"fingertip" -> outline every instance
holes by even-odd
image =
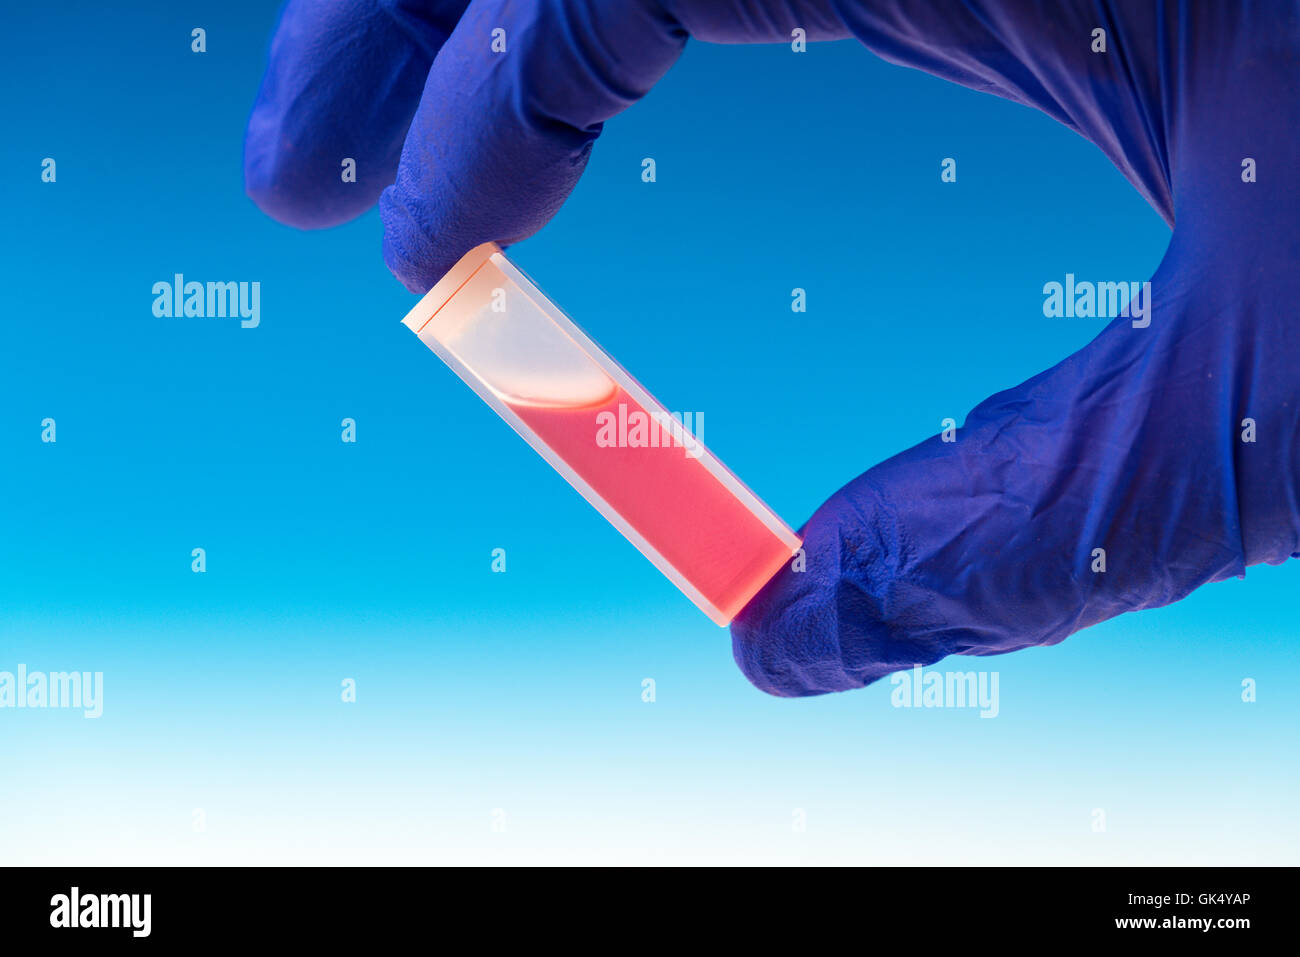
[[[464,8],[465,0],[421,0],[417,3],[377,3],[373,0],[290,0],[283,9],[271,43],[266,70],[247,122],[243,158],[244,191],[260,209],[279,222],[302,229],[322,229],[345,223],[371,209],[385,186],[393,183],[405,135],[435,55]]]
[[[365,212],[373,203],[374,197],[344,180],[345,169],[314,169],[317,164],[296,156],[291,145],[271,145],[274,137],[257,132],[254,121],[250,119],[250,127],[245,143],[243,162],[244,191],[262,212],[281,223],[304,230],[329,228],[346,222]]]
[[[731,627],[733,658],[743,674],[758,689],[770,695],[783,698],[804,696],[811,693],[797,665],[798,647],[786,610],[799,600],[791,590],[791,574],[787,566],[757,594],[732,622]]]
[[[740,670],[751,685],[769,695],[782,698],[794,696],[788,691],[784,690],[784,686],[790,682],[773,680],[772,670],[766,667],[757,653],[758,646],[752,639],[752,635],[745,629],[733,623],[732,628],[733,657]]]
[[[384,259],[394,274],[411,292],[425,292],[468,250],[486,241],[517,242],[538,232],[558,211],[578,182],[604,122],[644,94],[680,54],[686,35],[669,19],[646,4],[510,4],[472,3],[433,63],[405,140],[394,183],[380,195],[380,208],[384,223]]]
[[[393,275],[412,293],[423,295],[470,249],[493,238],[488,237],[475,241],[459,240],[421,223],[412,205],[402,199],[395,187],[390,187],[381,194],[379,205],[383,227],[383,259]]]

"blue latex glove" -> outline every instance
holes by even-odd
[[[677,57],[688,35],[723,42],[787,42],[797,26],[812,40],[854,35],[882,57],[1041,109],[1097,144],[1175,230],[1166,256],[1152,280],[1149,326],[1116,319],[1089,345],[1054,368],[974,408],[953,444],[934,438],[879,465],[835,494],[804,526],[808,571],[779,574],[732,625],[735,659],[756,686],[778,695],[804,695],[858,687],[896,670],[958,654],[988,655],[1049,643],[1124,611],[1163,605],[1260,562],[1279,563],[1300,551],[1300,191],[1298,183],[1300,16],[1294,3],[1110,3],[1103,0],[808,0],[596,0],[459,3],[291,2],[282,16],[245,145],[247,189],[265,211],[296,226],[326,226],[360,213],[382,192],[385,260],[410,290],[422,293],[469,248],[485,240],[516,241],[544,226],[574,186],[603,122],[645,93]],[[338,182],[342,156],[357,157],[367,185]],[[492,29],[506,30],[507,53],[490,53]],[[1242,160],[1254,159],[1258,182],[1242,182]],[[1096,28],[1106,30],[1107,53],[1090,50]],[[1091,571],[1095,548],[1106,549],[1106,573]],[[1241,441],[1245,418],[1255,421],[1256,442]]]

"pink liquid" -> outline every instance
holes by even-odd
[[[622,403],[628,417],[645,409],[619,386],[607,402],[580,407],[549,407],[508,403],[512,410],[726,618],[729,622],[791,556],[792,549],[785,544],[700,462],[660,430],[660,447],[606,447],[597,443],[599,413],[610,412],[617,418]]]

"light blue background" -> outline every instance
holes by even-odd
[[[0,669],[104,671],[105,713],[0,710],[0,863],[458,862],[463,861],[1042,863],[1297,862],[1297,564],[1207,588],[1177,606],[1112,621],[1051,648],[943,665],[1000,672],[1000,716],[890,708],[890,685],[806,701],[773,700],[750,687],[732,663],[728,633],[712,625],[398,322],[413,302],[381,263],[379,216],[307,235],[269,221],[241,193],[240,144],[275,11],[271,4],[210,2],[144,13],[89,4],[19,5],[0,41],[5,106],[4,346],[0,359]],[[610,124],[577,191],[549,228],[511,253],[564,308],[671,409],[705,413],[704,441],[793,526],[853,476],[1086,343],[1102,321],[1043,319],[1041,284],[1064,277],[1145,280],[1162,257],[1168,230],[1093,146],[1033,111],[885,64],[850,40],[794,54],[785,46],[734,48],[694,43],[650,97]],[[262,323],[153,317],[151,285],[179,271],[189,279],[262,282]],[[208,53],[189,52],[193,26],[208,29]],[[508,573],[490,573],[492,548],[507,548]],[[941,184],[938,164],[957,158],[958,183]],[[358,420],[357,445],[339,441],[344,416]],[[792,288],[808,289],[808,313],[790,312]],[[358,703],[339,702],[342,678],[358,681]],[[44,417],[58,420],[58,444],[40,443]],[[39,181],[45,156],[58,160],[58,183]],[[207,549],[207,574],[190,572],[193,547]],[[1258,703],[1240,702],[1245,677],[1259,681]],[[644,156],[658,161],[658,183],[640,181]],[[640,700],[645,677],[657,681],[657,702]]]

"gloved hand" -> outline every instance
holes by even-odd
[[[412,292],[425,293],[466,251],[487,240],[508,244],[534,234],[555,214],[580,177],[604,121],[643,96],[678,58],[689,35],[724,42],[788,41],[795,26],[805,29],[809,40],[850,36],[826,0],[693,0],[677,3],[642,0],[341,0],[288,0],[271,44],[269,63],[249,121],[244,156],[246,190],[263,210],[280,221],[306,229],[332,226],[359,215],[379,200],[385,228],[384,257],[392,271]],[[339,167],[345,156],[357,160],[357,182],[343,183]]]
[[[561,0],[446,2],[290,0],[282,15],[248,132],[244,162],[249,193],[270,215],[305,228],[331,225],[363,212],[383,189],[384,258],[413,292],[425,292],[466,250],[486,240],[518,241],[545,225],[574,186],[603,122],[645,93],[676,59],[688,35],[720,42],[787,42],[797,26],[812,40],[854,35],[884,58],[1041,109],[1098,145],[1175,229],[1166,257],[1153,278],[1146,320],[1116,319],[1090,344],[1052,369],[977,406],[951,443],[936,437],[879,465],[835,494],[804,526],[807,571],[783,571],[732,626],[735,658],[755,685],[777,695],[806,695],[861,686],[893,671],[956,654],[986,655],[1059,642],[1075,631],[1125,611],[1162,605],[1260,562],[1279,563],[1300,551],[1300,189],[1295,169],[1300,31],[1295,4],[1112,4],[1099,0]],[[341,157],[357,159],[358,183],[339,182]],[[504,29],[505,52],[492,53],[493,30]]]

